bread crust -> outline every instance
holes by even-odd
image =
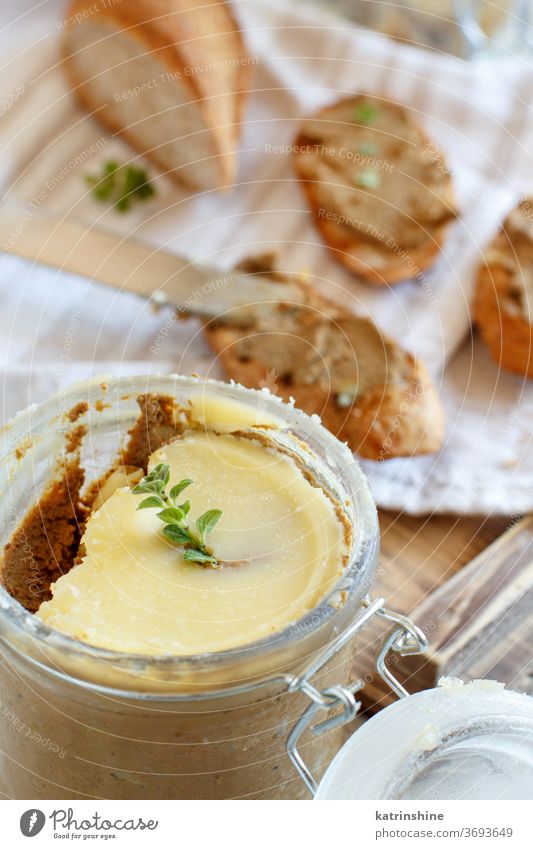
[[[162,173],[167,175],[181,187],[192,193],[206,189],[186,174],[186,169],[178,171],[174,170],[168,171],[168,165],[159,154],[157,149],[144,150],[140,149],[131,133],[118,122],[113,120],[108,112],[98,111],[95,115],[104,128],[115,134],[119,135],[136,150],[151,161]],[[71,67],[67,65],[66,70],[72,88],[75,92],[81,104],[87,111],[93,113],[95,105]],[[221,178],[219,184],[213,188],[225,189],[233,183],[235,178],[235,165],[228,162],[222,151],[218,149],[213,155],[221,158]]]
[[[74,20],[80,15],[86,20],[105,21],[118,30],[127,30],[129,37],[138,41],[147,52],[156,51],[159,60],[169,73],[179,75],[180,82],[189,90],[191,101],[197,102],[206,128],[210,130],[215,157],[219,158],[220,174],[219,189],[233,184],[236,170],[235,151],[251,68],[245,61],[248,56],[238,24],[228,4],[222,0],[213,0],[227,22],[227,30],[223,35],[231,35],[236,44],[235,57],[238,61],[235,70],[233,121],[230,126],[219,126],[209,106],[210,91],[204,74],[185,74],[187,63],[180,42],[186,43],[187,34],[184,30],[187,11],[196,11],[204,4],[198,0],[137,0],[133,2],[99,5],[89,0],[72,0],[66,18]],[[64,67],[73,90],[84,107],[93,113],[107,129],[119,134],[135,148],[148,157],[165,172],[166,164],[156,150],[141,150],[134,136],[119,121],[115,121],[107,109],[99,109],[91,97],[89,88],[77,74],[69,43],[69,32],[78,24],[74,23],[66,29],[63,47]],[[179,183],[193,190],[201,187],[185,173],[172,171],[171,176]],[[200,40],[198,62],[210,61]]]
[[[529,378],[533,378],[533,330],[531,324],[517,312],[510,312],[506,303],[509,299],[509,271],[500,266],[485,264],[479,269],[473,309],[475,321],[494,361],[502,368]]]
[[[315,222],[322,235],[328,250],[334,259],[370,283],[380,286],[394,285],[405,280],[410,277],[415,277],[430,269],[439,254],[444,242],[447,225],[436,229],[426,244],[410,252],[408,265],[400,261],[392,261],[381,267],[377,267],[361,259],[358,255],[364,243],[360,240],[346,236],[337,228],[328,221],[316,217]],[[302,186],[311,208],[317,213],[321,207],[312,185],[304,182]]]
[[[374,284],[389,285],[418,276],[433,265],[442,247],[448,225],[456,214],[453,184],[444,156],[419,126],[414,123],[403,106],[363,95],[346,98],[321,110],[308,121],[304,121],[295,142],[294,165],[308,203],[313,213],[313,220],[333,257],[359,276]],[[380,195],[376,193],[377,214],[375,220],[356,222],[362,227],[341,225],[335,219],[336,211],[328,209],[328,202],[324,200],[322,180],[310,178],[309,146],[316,149],[319,132],[316,126],[317,121],[329,122],[342,128],[337,133],[350,126],[350,141],[353,145],[354,127],[341,120],[348,108],[356,109],[363,103],[371,103],[378,109],[385,109],[408,127],[416,145],[424,149],[433,165],[435,180],[439,183],[438,193],[430,200],[442,202],[441,219],[434,222],[416,222],[412,216],[407,215],[413,224],[419,224],[425,235],[420,244],[407,246],[380,229],[379,212]],[[348,174],[356,168],[353,155],[358,153],[347,143],[348,154],[352,153],[352,158],[346,160]],[[364,187],[352,185],[353,191],[352,202],[356,201],[358,192],[364,192]],[[361,130],[367,138],[372,128],[365,126]],[[399,136],[393,139],[398,147],[403,142]],[[379,233],[379,237],[369,238],[368,232]],[[343,188],[351,188],[349,175]],[[334,120],[338,111],[342,118]],[[321,146],[328,147],[327,139]],[[385,163],[386,168],[395,163]],[[423,165],[427,171],[428,161]]]
[[[291,307],[281,301],[277,313],[254,325],[224,324],[222,319],[204,323],[205,337],[229,377],[251,388],[267,387],[286,400],[294,398],[297,406],[309,414],[318,414],[327,428],[362,457],[377,460],[433,453],[442,447],[445,431],[444,414],[435,389],[424,365],[386,336],[368,319],[349,315],[305,285],[305,307]],[[272,256],[267,256],[241,264],[240,270],[253,274],[266,273],[282,287],[288,278],[271,270]],[[345,400],[343,392],[350,384],[357,389]],[[328,363],[324,368],[324,354]]]
[[[339,407],[330,388],[317,384],[294,383],[278,375],[271,375],[268,362],[253,361],[241,362],[235,351],[235,337],[230,329],[218,327],[206,327],[204,331],[207,341],[218,356],[228,377],[251,388],[267,387],[286,400],[294,397],[296,405],[308,414],[318,414],[327,428],[361,457],[379,461],[406,456],[415,456],[435,453],[442,447],[445,430],[444,415],[436,392],[422,363],[413,364],[412,379],[396,384],[379,384],[355,399],[348,409]]]

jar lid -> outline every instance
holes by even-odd
[[[458,679],[442,678],[438,687],[403,698],[376,714],[351,736],[331,763],[320,784],[315,799],[379,800],[436,799],[533,799],[533,698],[507,689],[496,681],[480,680],[465,684]]]

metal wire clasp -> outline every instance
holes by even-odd
[[[389,652],[394,652],[403,656],[423,653],[428,647],[428,641],[421,629],[406,616],[382,608],[376,612],[378,616],[397,625],[386,635],[376,659],[376,668],[379,675],[390,687],[399,698],[404,698],[410,694],[391,672],[387,663]]]
[[[393,651],[402,655],[422,653],[427,647],[427,639],[421,630],[407,617],[388,610],[383,606],[384,598],[379,598],[373,602],[367,597],[363,602],[364,610],[345,632],[330,644],[306,669],[302,674],[289,679],[289,692],[300,691],[308,697],[311,703],[294,726],[287,739],[286,748],[291,761],[311,794],[317,793],[318,785],[298,750],[298,742],[309,725],[312,733],[317,736],[351,721],[356,715],[361,703],[355,700],[355,695],[363,686],[363,682],[359,680],[346,687],[337,685],[320,690],[311,683],[310,678],[354,636],[374,615],[396,624],[384,639],[376,660],[376,668],[378,673],[399,697],[408,696],[407,691],[392,674],[387,663],[389,652]],[[314,725],[310,724],[320,710],[328,714],[337,711]]]

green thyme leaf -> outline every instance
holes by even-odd
[[[361,124],[370,124],[377,117],[379,110],[375,104],[368,101],[363,101],[356,106],[355,113],[355,121]]]
[[[122,213],[127,212],[131,207],[132,203],[130,197],[126,195],[121,198],[115,202],[115,206],[116,210]]]
[[[198,550],[186,548],[184,552],[184,560],[201,563],[217,563],[216,558],[210,555]]]
[[[163,481],[164,486],[168,485],[170,478],[170,468],[168,464],[161,463],[154,468],[151,473],[154,479]]]
[[[190,541],[188,534],[181,528],[177,525],[173,524],[169,524],[164,527],[163,530],[164,535],[173,542],[182,545],[187,545]]]
[[[153,507],[160,507],[164,506],[163,500],[159,497],[154,495],[149,497],[145,499],[139,504],[137,508],[138,510]]]
[[[125,179],[125,190],[128,195],[136,194],[139,198],[146,199],[154,194],[154,190],[150,183],[148,182],[146,173],[143,169],[133,165],[127,167]]]
[[[222,515],[222,511],[217,509],[208,510],[196,520],[196,532],[190,528],[187,519],[191,506],[188,500],[179,505],[175,502],[181,492],[194,482],[189,479],[184,479],[172,487],[167,495],[166,488],[170,481],[170,466],[163,463],[157,465],[133,487],[132,491],[135,495],[149,493],[149,497],[139,503],[137,510],[152,507],[163,508],[156,514],[165,525],[162,530],[167,539],[183,548],[183,556],[186,561],[215,565],[219,565],[217,559],[206,546],[205,538],[213,529]]]
[[[171,488],[169,495],[173,499],[177,498],[181,493],[182,491],[193,483],[193,481],[189,479],[184,479],[177,484]]]
[[[178,507],[167,507],[157,514],[158,518],[160,518],[163,522],[172,524],[173,523],[179,524],[185,517],[185,513]]]
[[[141,199],[147,199],[155,194],[155,190],[151,184],[145,180],[137,187],[136,192],[137,197]]]
[[[202,514],[196,521],[196,527],[201,537],[203,545],[205,545],[205,537],[212,531],[222,515],[222,511],[217,509],[211,509]]]
[[[155,191],[144,168],[134,165],[122,165],[114,160],[110,160],[102,166],[102,175],[86,175],[85,180],[95,198],[102,202],[111,202],[117,211],[123,213],[128,211],[138,201],[143,202],[154,195]]]
[[[144,477],[132,490],[133,494],[152,493],[162,495],[164,489],[164,485],[163,481],[159,480],[150,480]]]
[[[162,464],[154,469],[149,473],[141,481],[149,483],[156,481],[161,481],[164,486],[165,480],[164,471],[164,467],[162,468]]]

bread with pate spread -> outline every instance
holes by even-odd
[[[439,253],[448,224],[456,215],[452,178],[443,153],[428,138],[408,109],[385,98],[358,95],[347,98],[327,107],[303,122],[295,144],[294,164],[313,214],[314,221],[335,259],[372,283],[385,285],[416,277],[433,264]]]
[[[362,457],[380,460],[435,452],[442,446],[444,435],[444,415],[435,389],[424,365],[380,331],[370,319],[351,314],[306,286],[305,302],[284,302],[283,297],[270,308],[258,312],[256,320],[229,321],[223,316],[204,325],[204,334],[229,377],[252,388],[267,387],[285,399],[294,398],[297,406],[309,414],[317,413],[326,427]],[[241,264],[240,270],[253,274],[264,273],[279,283],[282,292],[288,277],[272,270],[272,257],[266,256]]]
[[[499,233],[485,253],[484,261],[478,272],[474,304],[474,319],[493,359],[503,368],[528,377],[533,377],[533,197],[522,201],[507,217]]]

